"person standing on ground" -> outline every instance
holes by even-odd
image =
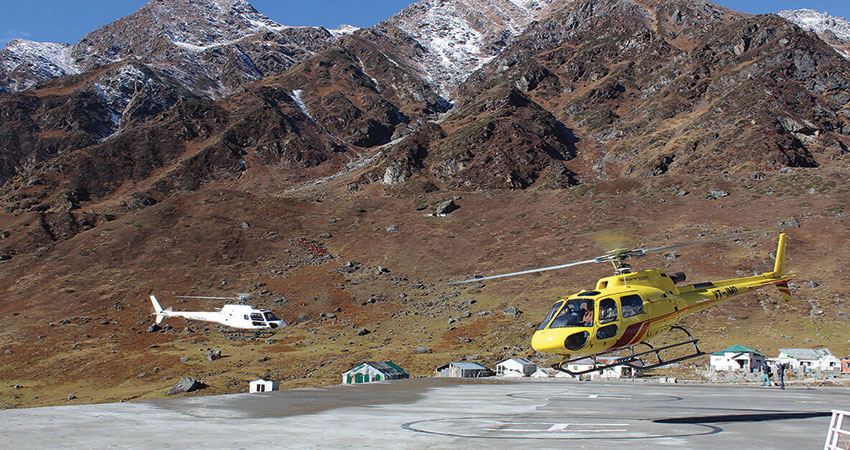
[[[762,386],[771,386],[772,384],[770,380],[770,376],[771,370],[769,364],[766,362],[764,362],[761,367],[761,371],[763,375],[762,378]]]
[[[781,389],[785,390],[784,376],[787,365],[784,363],[777,363],[777,372]]]

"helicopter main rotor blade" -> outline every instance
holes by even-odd
[[[594,263],[622,261],[631,257],[637,257],[652,253],[668,251],[690,246],[702,244],[711,243],[754,235],[781,229],[781,227],[773,227],[729,235],[703,240],[693,241],[667,246],[644,249],[627,249],[615,250],[603,255],[592,259],[560,265],[545,267],[503,274],[484,277],[479,277],[448,283],[451,285],[468,283],[481,281],[527,274],[560,269],[585,264]]]
[[[638,252],[638,256],[643,255],[648,253],[652,253],[668,251],[690,246],[702,244],[711,243],[743,237],[779,230],[779,227],[772,227],[774,228],[769,228],[723,236],[704,240],[694,241],[667,246],[645,249],[638,249],[633,252]]]
[[[461,284],[486,280],[500,278],[501,278],[546,271],[560,269],[578,265],[598,262],[602,262],[601,257],[597,258],[560,265],[539,268],[516,272],[497,275],[484,277],[480,277],[458,281],[450,283],[448,284]]]
[[[202,296],[177,296],[177,298],[194,299],[206,299],[227,300],[237,300],[241,297],[222,297]]]

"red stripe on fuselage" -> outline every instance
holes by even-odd
[[[648,322],[644,322],[640,330],[637,335],[632,341],[627,344],[629,345],[633,345],[641,341],[641,340],[648,330],[650,323]]]
[[[619,340],[615,342],[612,348],[616,348],[624,346],[629,342],[630,342],[640,329],[644,322],[629,325]]]
[[[719,299],[707,300],[702,302],[693,304],[684,308],[675,310],[663,315],[643,322],[630,325],[625,331],[622,337],[608,349],[611,350],[622,348],[633,345],[640,342],[641,338],[646,334],[650,324],[668,319],[672,316],[679,314],[683,315],[688,313],[692,309],[704,306],[706,302],[710,302],[710,307],[728,300],[728,298],[721,298]],[[766,283],[765,285],[772,284],[776,284],[780,291],[783,291],[783,285],[790,296],[790,290],[787,286],[787,280],[783,280],[779,282]],[[747,286],[747,288],[756,288],[761,286]]]
[[[644,322],[638,323],[630,325],[625,331],[623,335],[611,348],[613,349],[627,346],[642,337],[649,325],[649,320]]]

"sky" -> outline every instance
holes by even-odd
[[[0,0],[0,49],[13,39],[20,38],[44,42],[60,42],[75,43],[87,33],[100,26],[132,13],[148,1],[146,0]],[[249,0],[259,12],[284,25],[337,27],[343,23],[361,27],[368,27],[388,18],[412,2],[408,0]],[[850,0],[715,0],[716,4],[747,13],[760,14],[789,9],[808,8],[850,20]]]

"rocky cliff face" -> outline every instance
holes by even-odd
[[[438,122],[387,153],[387,159],[363,179],[395,185],[416,176],[450,185],[481,188],[559,187],[599,178],[646,176],[721,170],[754,171],[783,166],[802,167],[831,166],[846,161],[849,146],[848,64],[818,39],[776,16],[749,17],[703,1],[648,2],[608,1],[558,3],[496,56],[458,85],[455,106]]]
[[[746,16],[700,0],[654,1],[609,0],[544,2],[495,0],[421,1],[372,29],[332,32],[319,28],[289,28],[273,23],[242,1],[155,0],[127,18],[96,30],[73,46],[44,46],[29,54],[21,41],[7,49],[4,70],[25,73],[11,62],[38,57],[64,77],[49,79],[28,90],[0,96],[0,182],[4,183],[3,203],[9,211],[54,214],[79,225],[47,228],[79,230],[83,205],[108,201],[120,205],[107,213],[112,216],[209,183],[231,180],[257,192],[278,192],[303,183],[350,174],[349,191],[374,186],[416,189],[557,189],[598,179],[728,171],[751,173],[775,167],[831,167],[846,164],[850,146],[850,64],[818,37],[777,16]]]

